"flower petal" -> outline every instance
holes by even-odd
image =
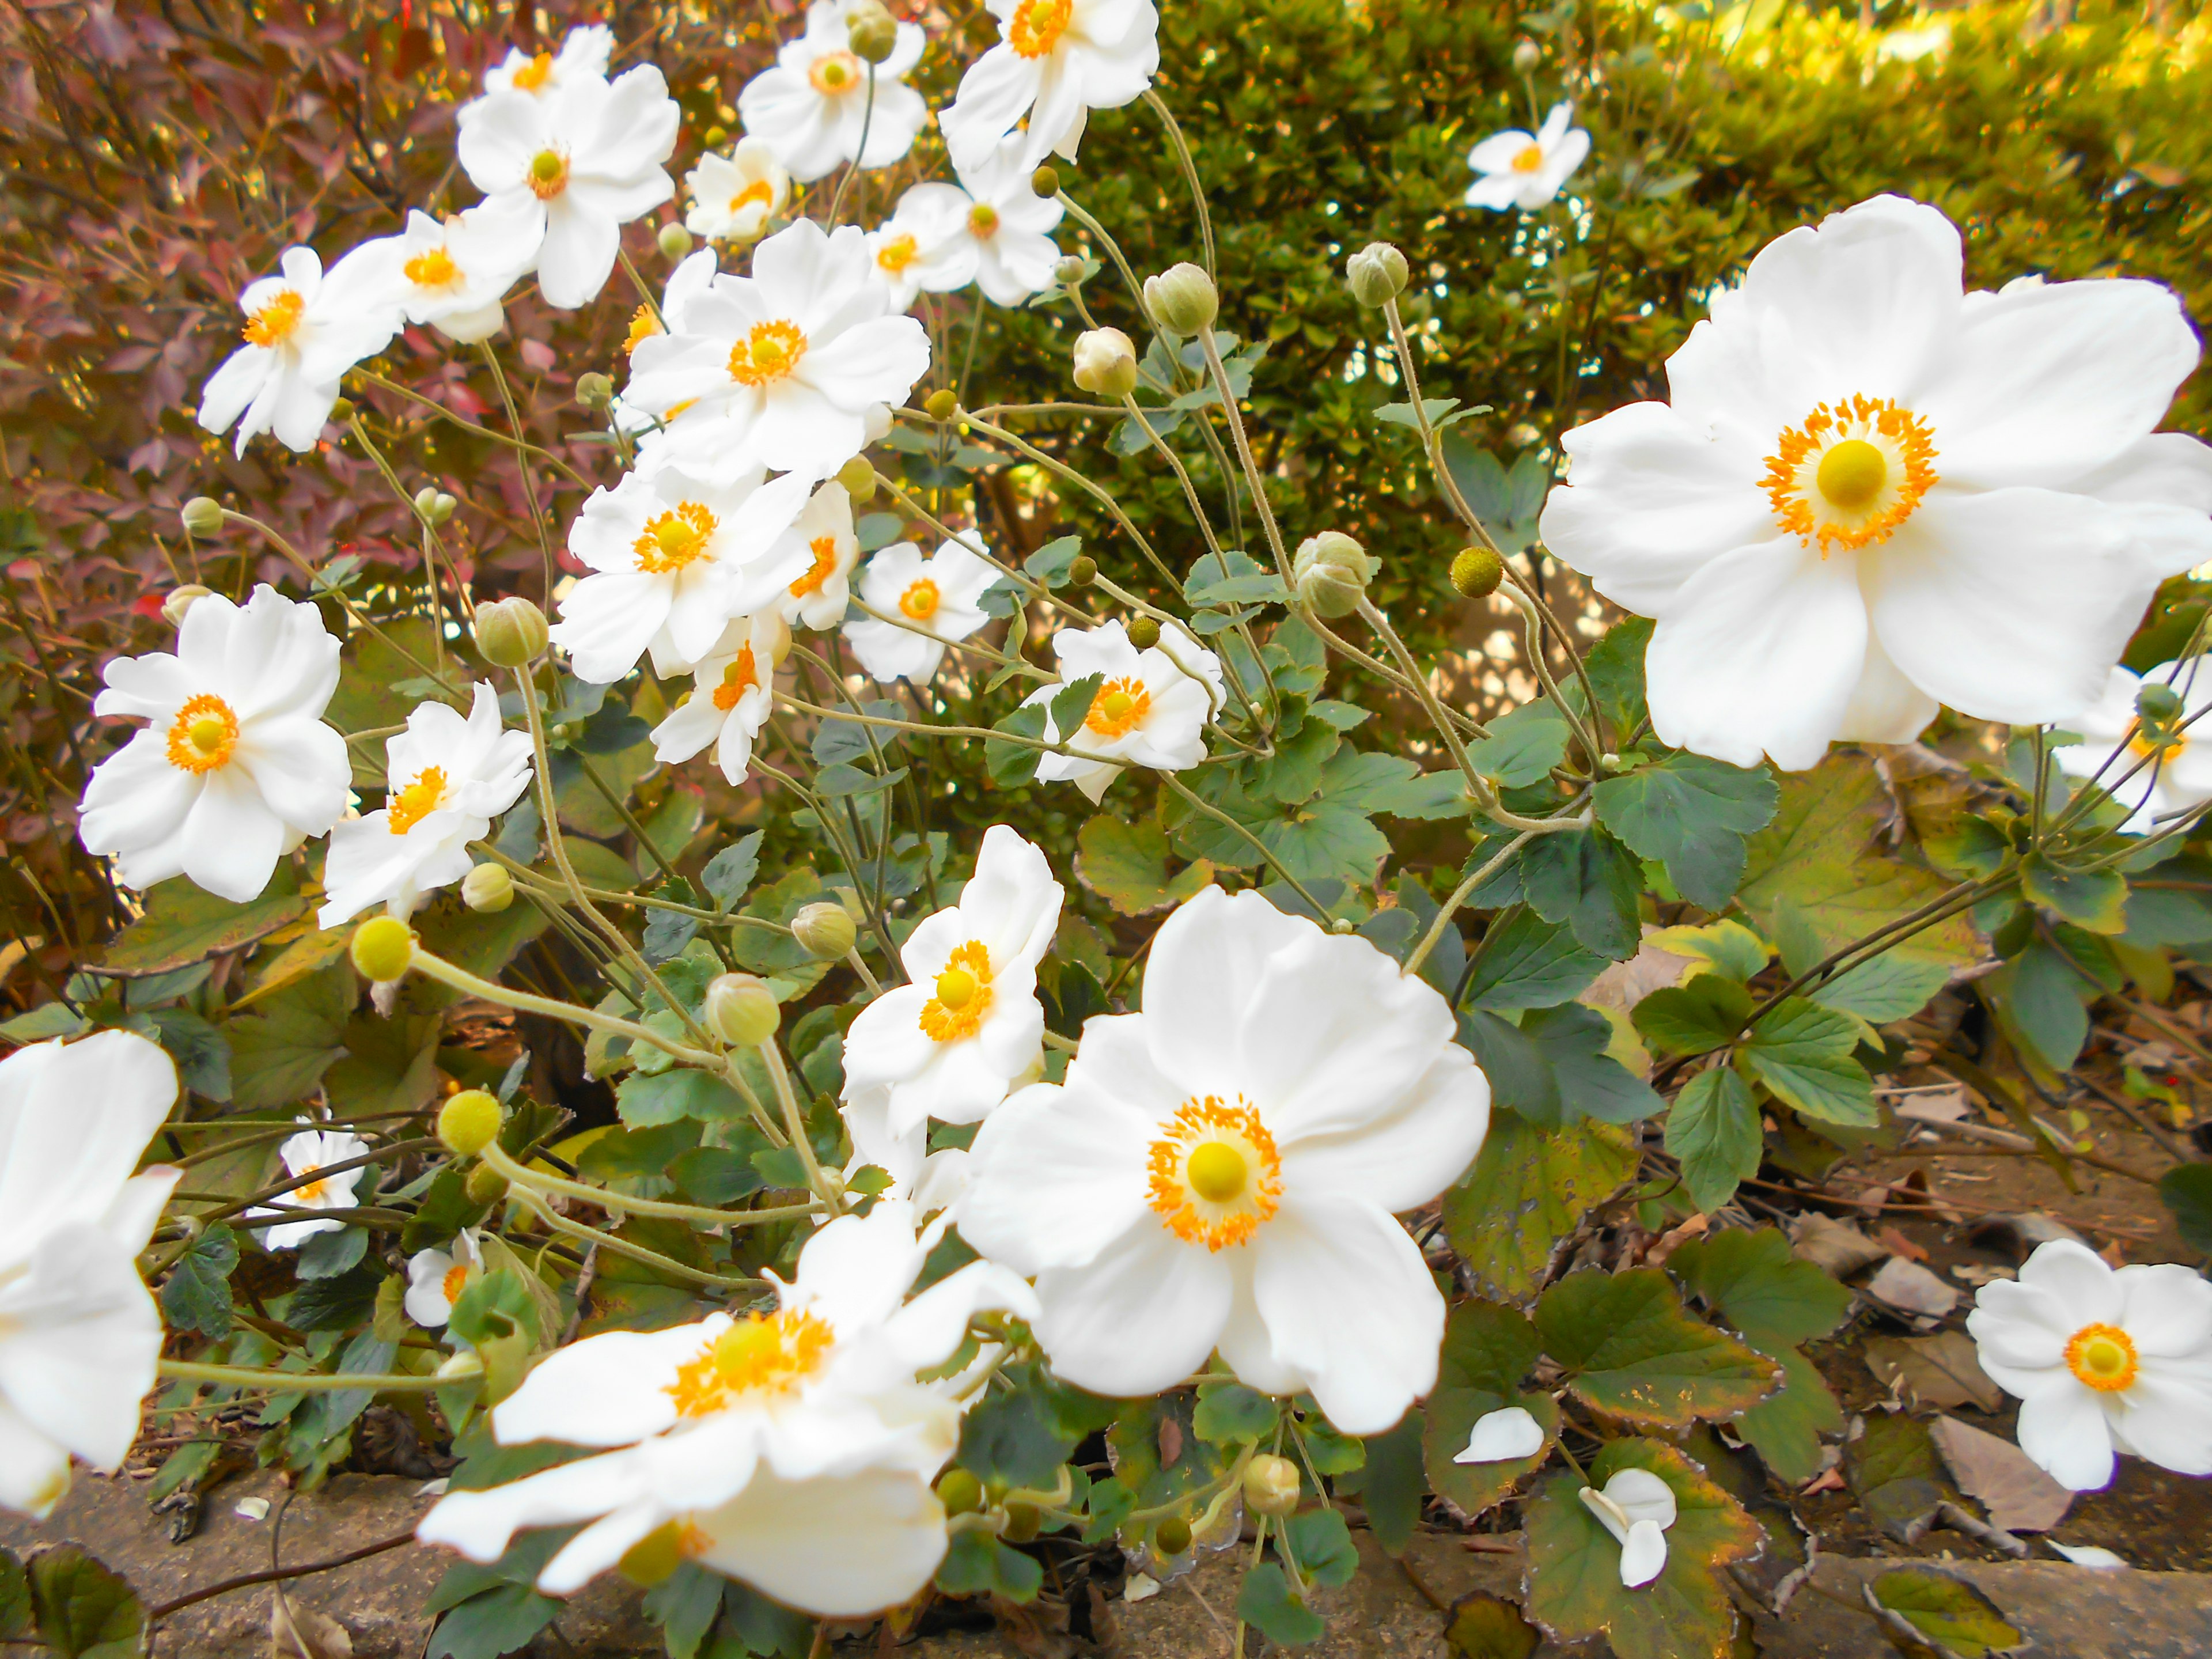
[[[1146,1158],[1155,1120],[1094,1087],[1073,1080],[1066,1089],[1041,1084],[1018,1093],[998,1107],[979,1128],[971,1149],[968,1188],[955,1216],[962,1236],[981,1254],[1024,1273],[1086,1264],[1136,1227],[1152,1224],[1146,1198]]]
[[[1229,1265],[1203,1248],[1185,1243],[1154,1218],[1147,1214],[1080,1266],[1052,1267],[1039,1274],[1036,1286],[1042,1311],[1034,1328],[1056,1374],[1080,1387],[1110,1396],[1142,1396],[1168,1389],[1202,1364],[1226,1322],[1233,1285]]]
[[[1516,1461],[1534,1455],[1544,1447],[1546,1437],[1543,1428],[1524,1407],[1511,1407],[1486,1413],[1474,1423],[1466,1448],[1453,1456],[1456,1464],[1476,1464]]]
[[[904,1470],[867,1470],[854,1474],[786,1483],[764,1468],[738,1498],[719,1510],[690,1517],[711,1542],[698,1558],[704,1565],[741,1579],[790,1607],[823,1617],[857,1617],[908,1602],[928,1583],[946,1549],[943,1507],[925,1480]]]
[[[2100,1395],[2069,1378],[2069,1386],[2050,1389],[2022,1401],[2014,1433],[2021,1450],[2063,1486],[2075,1491],[2097,1491],[2110,1483],[2115,1465],[2112,1435]]]

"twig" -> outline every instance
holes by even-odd
[[[415,1541],[415,1534],[412,1529],[331,1559],[290,1568],[274,1568],[227,1579],[186,1594],[149,1609],[145,1617],[149,1624],[195,1604],[232,1591],[267,1583],[312,1575],[342,1567]]]

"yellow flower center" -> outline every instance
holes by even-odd
[[[769,180],[762,179],[749,184],[729,202],[729,211],[733,215],[740,213],[754,204],[768,204],[773,201],[774,191]]]
[[[1936,453],[1928,426],[1893,402],[1855,396],[1835,404],[1818,404],[1801,427],[1783,431],[1775,454],[1769,457],[1764,482],[1777,522],[1783,529],[1820,545],[1824,558],[1834,545],[1852,550],[1884,541],[1911,515],[1938,477],[1932,465]]]
[[[809,570],[789,585],[789,591],[794,598],[805,598],[820,591],[836,570],[838,561],[836,537],[825,535],[811,540],[809,545],[814,562]]]
[[[641,574],[662,574],[678,572],[706,554],[719,523],[714,514],[701,502],[685,501],[649,520],[632,546]]]
[[[541,200],[548,200],[561,194],[568,185],[568,165],[566,156],[549,148],[532,157],[527,171],[527,182],[533,193]]]
[[[2127,1331],[2106,1323],[2092,1323],[2077,1331],[2069,1340],[2064,1350],[2065,1361],[2075,1376],[2087,1387],[2101,1392],[2118,1392],[2130,1388],[2136,1380],[2139,1368],[2137,1351]]]
[[[527,92],[535,93],[544,87],[550,77],[554,61],[552,54],[548,52],[539,52],[527,63],[518,68],[512,76],[511,85],[514,88]]]
[[[1085,728],[1101,738],[1109,739],[1121,738],[1142,723],[1150,712],[1149,692],[1139,678],[1127,677],[1107,682],[1095,697],[1084,722]]]
[[[443,246],[428,249],[409,258],[402,268],[408,281],[418,287],[437,289],[453,286],[462,278],[460,269]]]
[[[635,311],[623,348],[625,356],[632,356],[641,342],[661,333],[661,326],[651,307],[641,303]]]
[[[879,268],[894,276],[899,275],[920,257],[918,240],[911,233],[902,233],[884,242],[876,257]]]
[[[934,581],[927,578],[921,578],[911,584],[899,598],[899,610],[910,618],[918,621],[926,621],[934,616],[941,603],[939,590]]]
[[[466,1287],[469,1273],[465,1264],[456,1263],[443,1276],[441,1282],[441,1294],[449,1305],[457,1302]]]
[[[1530,173],[1540,171],[1546,160],[1541,145],[1532,141],[1515,155],[1510,164],[1512,171],[1518,173]]]
[[[794,324],[779,319],[753,325],[747,337],[732,346],[728,361],[728,369],[732,379],[745,386],[759,386],[788,375],[795,368],[809,345],[805,336]]]
[[[296,1205],[321,1206],[329,1195],[328,1182],[317,1178],[295,1188],[290,1195]],[[296,1173],[301,1175],[313,1175],[321,1167],[312,1164]]]
[[[935,979],[933,999],[923,1007],[919,1021],[921,1030],[939,1043],[948,1043],[975,1036],[991,1006],[993,995],[988,949],[980,941],[971,940],[960,945],[950,953],[945,969]]]
[[[210,693],[191,697],[180,706],[172,723],[167,741],[167,757],[173,765],[198,775],[225,765],[231,758],[239,738],[240,726],[234,713],[222,699]]]
[[[987,240],[994,235],[1000,224],[1000,216],[996,210],[988,204],[978,202],[971,207],[968,217],[970,232],[975,238]]]
[[[442,805],[448,792],[448,781],[443,769],[434,766],[425,769],[413,781],[392,794],[388,803],[389,830],[394,836],[404,836],[421,820]]]
[[[2146,761],[2171,760],[2189,746],[2189,737],[2180,732],[2148,727],[2140,720],[2130,724],[2127,743],[2129,749],[2139,758]]]
[[[809,70],[810,82],[817,93],[831,96],[839,95],[850,90],[862,80],[862,73],[858,58],[849,51],[836,51],[817,58]]]
[[[740,1402],[749,1396],[788,1393],[817,1370],[835,1342],[834,1332],[824,1321],[805,1311],[786,1310],[769,1315],[754,1312],[732,1324],[706,1344],[696,1358],[680,1366],[668,1390],[683,1417],[699,1417]]]
[[[275,347],[291,337],[300,325],[306,303],[303,297],[295,291],[286,288],[251,314],[242,331],[242,338],[250,344],[265,348]]]
[[[1233,1106],[1215,1095],[1184,1101],[1152,1143],[1149,1152],[1150,1204],[1176,1237],[1215,1251],[1245,1243],[1279,1208],[1281,1192],[1280,1160],[1273,1140],[1255,1109],[1240,1097]]]
[[[1019,57],[1031,60],[1050,52],[1071,24],[1073,7],[1073,0],[1021,0],[1008,25],[1006,38]]]
[[[726,668],[721,681],[712,692],[712,701],[717,708],[726,714],[733,708],[744,692],[756,684],[757,669],[753,653],[749,644],[742,647],[737,658]]]

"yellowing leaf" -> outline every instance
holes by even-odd
[[[1488,1135],[1472,1172],[1444,1197],[1446,1231],[1479,1291],[1497,1299],[1510,1301],[1528,1297],[1540,1284],[1554,1249],[1571,1234],[1587,1209],[1611,1197],[1634,1170],[1638,1155],[1632,1133],[1623,1128],[1585,1119],[1554,1130],[1537,1128],[1508,1110],[1493,1112]]]

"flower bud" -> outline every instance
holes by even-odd
[[[718,124],[707,128],[701,136],[702,145],[708,149],[718,149],[727,141],[728,136],[726,129]]]
[[[589,410],[603,409],[611,402],[614,390],[612,381],[608,375],[596,372],[588,372],[579,376],[575,383],[574,401],[580,406]]]
[[[416,493],[413,504],[417,515],[433,527],[442,526],[450,520],[458,504],[455,497],[432,486],[426,486]]]
[[[791,926],[794,939],[815,958],[830,962],[842,958],[854,948],[858,933],[853,917],[841,904],[830,901],[805,905],[793,917]]]
[[[1170,1516],[1158,1522],[1154,1532],[1154,1542],[1160,1554],[1170,1558],[1179,1556],[1190,1548],[1193,1540],[1192,1528],[1187,1520],[1176,1516]]]
[[[865,455],[856,455],[843,464],[836,475],[836,479],[845,489],[853,504],[859,505],[872,498],[877,489],[877,474],[872,464]]]
[[[414,949],[414,934],[404,921],[387,915],[371,918],[356,929],[349,947],[354,965],[366,977],[374,983],[388,983],[403,978],[410,967]]]
[[[1491,549],[1470,546],[1461,550],[1455,557],[1449,568],[1449,580],[1453,587],[1462,595],[1471,599],[1486,597],[1496,592],[1503,580],[1505,569],[1501,557]]]
[[[1516,44],[1512,56],[1513,66],[1517,72],[1527,74],[1534,69],[1541,60],[1541,50],[1534,40],[1524,38]]]
[[[872,64],[881,64],[891,56],[897,44],[897,21],[880,4],[864,3],[854,8],[847,15],[848,43],[854,55]]]
[[[672,263],[679,262],[691,252],[695,240],[688,229],[680,223],[669,222],[659,229],[656,239],[658,246],[664,258]]]
[[[1033,1504],[1014,1503],[1006,1506],[1006,1523],[1001,1536],[1008,1543],[1023,1543],[1033,1540],[1041,1528],[1042,1513]]]
[[[1155,324],[1165,331],[1182,336],[1194,336],[1209,328],[1218,313],[1218,296],[1213,280],[1199,266],[1187,262],[1176,264],[1166,272],[1146,278],[1142,287],[1146,309]]]
[[[1126,635],[1131,645],[1140,651],[1151,648],[1158,644],[1161,630],[1157,619],[1148,616],[1140,615],[1132,618],[1127,625]]]
[[[451,1097],[441,1109],[436,1124],[437,1139],[457,1158],[473,1158],[498,1136],[504,1115],[498,1099],[483,1090],[464,1090]]]
[[[684,1522],[672,1519],[636,1540],[621,1555],[616,1566],[621,1577],[637,1587],[649,1589],[671,1579],[687,1559],[684,1544]]]
[[[474,912],[491,915],[506,910],[514,902],[514,890],[512,876],[505,867],[495,863],[480,863],[471,868],[461,884],[461,896],[465,907]]]
[[[188,611],[199,599],[208,596],[212,590],[200,584],[184,584],[173,590],[165,599],[162,606],[163,617],[173,627],[180,627]]]
[[[1048,164],[1038,167],[1033,173],[1031,182],[1032,191],[1040,198],[1049,200],[1058,195],[1060,186],[1060,181],[1056,169]]]
[[[1096,581],[1098,574],[1096,561],[1088,555],[1079,555],[1070,562],[1066,580],[1071,586],[1080,587],[1091,586]]]
[[[1246,1505],[1255,1513],[1266,1516],[1285,1515],[1295,1510],[1301,1493],[1301,1477],[1296,1463],[1279,1455],[1262,1454],[1254,1456],[1246,1466],[1243,1483]]]
[[[1103,328],[1086,331],[1079,337],[1073,349],[1073,379],[1081,389],[1117,400],[1132,393],[1138,381],[1138,363],[1133,341],[1118,329]]]
[[[1371,243],[1351,257],[1346,266],[1346,280],[1355,300],[1364,307],[1378,309],[1403,292],[1409,279],[1409,267],[1402,252],[1391,244],[1379,241]]]
[[[1055,283],[1063,287],[1073,287],[1081,283],[1086,276],[1086,263],[1080,256],[1068,255],[1059,259],[1052,268],[1052,275]]]
[[[2146,682],[2140,686],[2136,701],[2137,710],[2146,722],[2162,726],[2172,722],[2181,714],[2184,705],[2181,698],[2170,685],[2157,682]]]
[[[723,974],[710,982],[705,996],[704,1011],[707,1025],[728,1043],[739,1048],[757,1048],[772,1039],[781,1024],[781,1009],[773,993],[763,981],[746,974]]]
[[[210,538],[222,532],[225,520],[224,509],[212,498],[201,495],[191,498],[184,505],[180,515],[184,527],[188,534],[198,538]]]
[[[924,410],[932,419],[942,422],[951,421],[959,406],[957,393],[950,388],[943,388],[928,395],[924,403]]]
[[[507,1193],[509,1184],[505,1177],[489,1165],[479,1163],[471,1169],[465,1181],[465,1194],[471,1204],[478,1206],[488,1206],[502,1200]]]
[[[956,1467],[946,1470],[935,1485],[939,1502],[948,1515],[968,1513],[981,1509],[984,1493],[981,1483],[973,1472]]]
[[[518,595],[477,607],[476,632],[478,647],[486,660],[499,667],[519,668],[536,659],[547,647],[550,629],[544,614],[534,603]]]
[[[1347,936],[1357,933],[1356,924],[1349,917],[1337,917],[1331,922],[1330,930],[1332,933],[1340,936]]]
[[[1332,530],[1309,538],[1298,546],[1293,559],[1293,581],[1299,600],[1322,617],[1338,617],[1353,611],[1376,568],[1376,561],[1352,537]]]

